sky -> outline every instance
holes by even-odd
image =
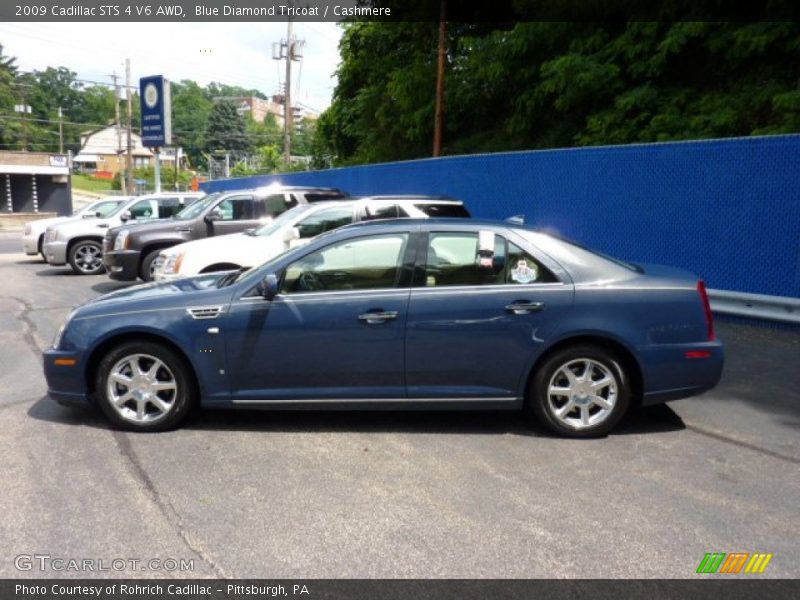
[[[278,90],[285,77],[285,62],[272,60],[272,43],[286,37],[287,23],[252,22],[248,23],[0,23],[0,39],[4,55],[16,57],[19,70],[28,71],[63,66],[77,73],[80,79],[111,83],[110,74],[115,71],[124,78],[124,59],[131,58],[132,84],[138,86],[139,76],[162,75],[173,81],[191,79],[203,86],[213,81],[257,89],[268,95]],[[338,46],[342,31],[335,23],[293,23],[294,33],[298,40],[305,39],[304,60],[293,63],[292,83],[294,100],[318,110],[327,108],[336,82],[335,71],[339,63]]]

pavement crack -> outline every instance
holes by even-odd
[[[15,301],[23,307],[20,313],[20,319],[24,326],[24,331],[23,338],[25,342],[37,357],[41,358],[42,350],[37,343],[35,337],[38,332],[37,326],[30,317],[30,313],[36,311],[30,303],[16,296],[0,296],[0,298]]]
[[[177,511],[168,499],[158,491],[140,461],[134,450],[126,433],[114,430],[113,435],[121,453],[129,461],[135,476],[142,484],[156,506],[165,518],[175,529],[179,537],[190,550],[203,560],[216,575],[220,579],[232,578],[232,575],[226,573],[224,569],[210,556],[198,541],[192,539],[185,527]]]
[[[749,443],[689,424],[685,424],[686,429],[698,434],[726,443],[754,451],[767,456],[788,462],[793,464],[800,465],[800,459],[769,450]]]

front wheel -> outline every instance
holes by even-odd
[[[106,416],[116,425],[129,430],[142,432],[161,431],[175,427],[185,420],[191,408],[193,392],[192,378],[183,358],[165,346],[150,342],[128,342],[113,349],[100,361],[96,383],[96,390],[100,406]]]
[[[554,432],[571,437],[581,438],[605,435],[615,426],[626,412],[630,402],[629,378],[613,353],[601,347],[582,345],[564,349],[555,353],[544,362],[535,374],[529,392],[532,411],[541,423]]]
[[[82,275],[92,275],[102,273],[105,269],[102,258],[102,247],[100,242],[93,240],[83,240],[74,244],[70,250],[68,258],[70,265],[75,273]]]
[[[155,274],[156,260],[162,250],[158,249],[147,254],[141,264],[139,276],[144,282],[149,282],[153,280]]]

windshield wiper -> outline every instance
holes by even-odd
[[[236,280],[240,274],[250,269],[247,267],[242,267],[234,271],[229,272],[222,276],[217,282],[217,288],[221,288],[226,286],[236,281]]]

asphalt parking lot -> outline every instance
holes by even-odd
[[[86,573],[17,570],[15,556],[41,554],[68,559],[194,559],[194,572],[106,571],[104,576],[361,577],[559,577],[691,577],[706,552],[773,552],[765,577],[800,577],[800,332],[717,322],[718,334],[727,345],[726,371],[720,387],[704,396],[630,414],[614,434],[600,440],[577,441],[554,438],[517,415],[472,413],[333,413],[201,412],[182,430],[152,435],[114,432],[95,411],[62,408],[46,398],[40,356],[69,310],[81,301],[122,286],[104,276],[80,277],[22,254],[17,234],[0,233],[0,450],[4,464],[0,497],[0,577],[82,576]]]

